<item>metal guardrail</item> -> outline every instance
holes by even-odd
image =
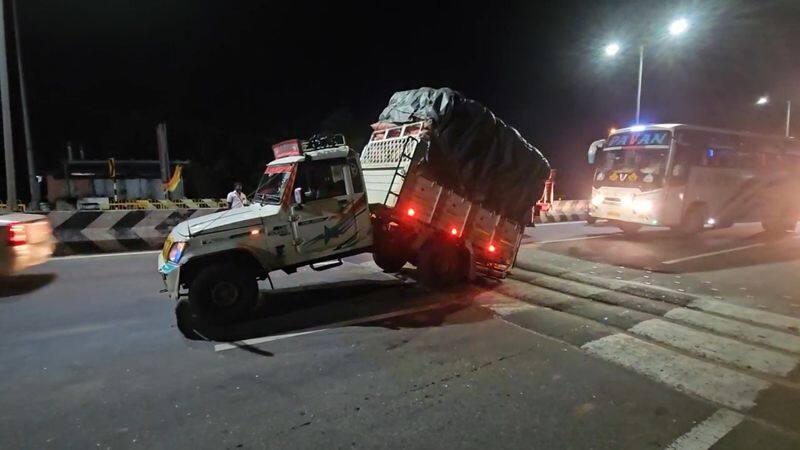
[[[183,208],[188,209],[215,208],[226,208],[228,203],[224,200],[218,199],[180,199],[176,200],[136,200],[117,202],[109,202],[109,210],[152,210],[175,209]]]
[[[17,211],[26,212],[27,210],[27,205],[23,204],[24,203],[19,203],[17,209]],[[0,203],[0,210],[4,210],[7,209],[7,204],[5,203]]]
[[[219,199],[179,199],[177,200],[138,200],[127,202],[110,202],[110,209],[171,209],[184,208],[188,209],[211,208],[218,208],[227,207],[227,201]]]

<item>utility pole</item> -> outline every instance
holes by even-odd
[[[640,113],[642,90],[643,69],[644,51],[644,45],[642,44],[639,48],[639,60],[638,77],[637,92],[636,111],[635,124],[639,125],[640,121]]]
[[[20,95],[26,153],[30,195],[30,209],[38,211],[41,198],[39,183],[35,173],[35,162],[33,152],[33,146],[30,128],[28,111],[27,106],[27,99],[23,68],[21,43],[19,30],[18,13],[18,6],[16,0],[12,0],[13,25],[15,38]]]
[[[786,120],[785,129],[785,137],[790,137],[790,132],[791,110],[791,101],[787,100]]]
[[[2,104],[2,113],[3,141],[5,153],[6,177],[7,192],[6,201],[8,209],[13,210],[17,209],[16,177],[15,173],[11,119],[9,86],[5,32],[4,3],[0,0],[0,101]]]

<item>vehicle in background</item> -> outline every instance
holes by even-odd
[[[46,216],[41,215],[17,213],[0,215],[0,276],[9,276],[14,275],[29,267],[45,263],[51,256],[54,250],[55,244],[50,224]]]
[[[446,105],[450,125],[460,133],[445,139],[435,134],[434,120],[383,120],[373,126],[374,131],[360,158],[341,135],[316,137],[306,141],[293,139],[273,145],[275,160],[269,163],[251,205],[182,222],[173,228],[157,261],[169,297],[177,299],[187,294],[191,310],[211,322],[224,323],[244,317],[258,299],[257,281],[278,269],[291,274],[303,265],[321,271],[342,265],[342,258],[371,250],[376,264],[388,272],[397,272],[409,261],[417,266],[422,283],[436,287],[465,281],[480,275],[502,279],[513,265],[531,209],[541,193],[541,182],[549,169],[548,162],[513,129],[502,123],[483,107],[447,89],[423,89],[393,95],[402,103],[410,99],[428,109]],[[453,187],[466,172],[455,173],[452,166],[431,164],[430,157],[472,158],[472,168],[487,174],[503,172],[505,177],[469,178],[471,184],[458,191]],[[450,109],[459,101],[467,109],[461,122],[458,109]],[[506,190],[509,182],[517,184],[518,192]],[[483,130],[471,122],[480,120]]]
[[[656,124],[635,126],[617,130],[607,138],[593,142],[588,151],[589,163],[595,165],[589,214],[591,219],[607,219],[626,232],[634,232],[644,225],[667,226],[687,235],[696,234],[707,228],[725,228],[736,222],[760,221],[765,231],[776,232],[794,229],[800,216],[800,143],[795,139],[679,124]]]

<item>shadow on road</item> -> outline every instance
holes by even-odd
[[[179,330],[189,339],[231,342],[245,350],[265,356],[273,356],[264,350],[235,342],[253,338],[305,331],[312,329],[343,326],[379,327],[392,329],[434,327],[442,325],[446,321],[453,323],[484,320],[491,316],[487,313],[484,317],[477,313],[464,315],[455,314],[471,305],[468,301],[471,296],[469,290],[455,290],[440,292],[431,292],[413,283],[404,283],[399,280],[393,282],[365,280],[341,283],[331,283],[268,291],[263,291],[260,304],[247,321],[226,326],[216,326],[205,322],[193,314],[186,300],[180,301],[176,307],[176,318]]]
[[[795,250],[800,243],[796,233],[772,234],[764,232],[744,232],[724,230],[710,230],[693,237],[678,236],[669,230],[657,230],[642,232],[630,235],[611,235],[601,239],[581,240],[540,245],[539,250],[609,265],[671,273],[703,272],[789,261],[800,259],[800,252]]]
[[[24,295],[39,289],[53,282],[56,278],[56,274],[22,274],[9,277],[0,277],[0,299],[10,297]]]

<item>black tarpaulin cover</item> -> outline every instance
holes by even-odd
[[[424,170],[431,172],[437,181],[485,207],[515,220],[527,221],[530,217],[531,208],[540,197],[543,189],[543,182],[549,172],[549,163],[540,151],[527,142],[514,128],[506,124],[482,105],[448,88],[423,88],[394,93],[379,118],[380,122],[404,123],[430,119],[433,123],[431,143],[423,157]]]

